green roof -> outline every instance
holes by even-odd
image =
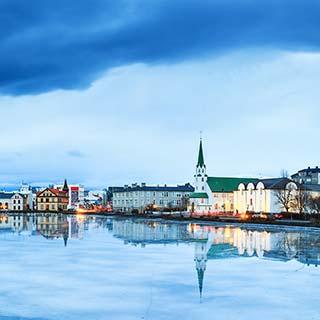
[[[199,151],[198,158],[197,167],[200,167],[198,166],[203,167],[204,165],[204,158],[203,153],[202,142],[202,138],[200,141]]]
[[[224,177],[207,177],[207,182],[212,192],[232,192],[238,189],[238,187],[240,183],[244,183],[246,184],[251,182],[255,182],[259,179],[251,178],[244,178]]]
[[[196,193],[191,193],[190,198],[208,198],[208,194],[206,193],[198,193],[194,192]]]

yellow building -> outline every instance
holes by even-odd
[[[69,197],[68,199],[68,191],[51,188],[47,188],[37,193],[36,203],[37,211],[54,211],[54,212],[67,210]]]

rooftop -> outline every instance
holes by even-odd
[[[239,184],[242,183],[246,184],[251,182],[255,182],[259,180],[255,178],[247,178],[227,177],[208,177],[207,182],[212,192],[232,192],[238,189]]]
[[[188,183],[184,185],[170,186],[165,185],[163,186],[158,185],[156,186],[148,186],[144,184],[139,185],[135,184],[131,185],[132,186],[117,187],[113,187],[113,193],[122,192],[145,191],[153,191],[182,192],[193,192],[194,188]]]

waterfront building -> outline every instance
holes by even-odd
[[[262,179],[258,180],[248,183],[243,182],[239,184],[238,189],[234,193],[234,208],[236,212],[243,213],[248,212],[263,213],[279,213],[284,211],[283,205],[278,201],[279,193],[285,190],[289,193],[289,190],[297,190],[298,188],[297,184],[293,181],[287,178],[273,178],[269,179]],[[290,197],[294,198],[295,193],[293,191]]]
[[[134,210],[141,212],[147,208],[147,207],[160,210],[165,209],[170,209],[183,210],[187,203],[189,196],[195,189],[188,183],[184,185],[170,186],[165,185],[163,186],[148,186],[144,183],[140,184],[142,185],[134,184],[130,186],[126,185],[126,186],[113,189],[113,199],[112,197],[113,210],[121,212],[131,212]]]
[[[84,201],[86,205],[106,205],[107,203],[107,192],[104,190],[89,190],[84,192]]]
[[[24,209],[25,211],[34,209],[35,205],[35,195],[33,192],[32,188],[29,184],[23,183],[22,183],[20,187],[19,193],[25,197],[24,202]]]
[[[204,160],[203,147],[201,138],[199,148],[198,159],[196,167],[196,172],[194,176],[194,180],[195,192],[190,195],[190,199],[188,207],[188,211],[198,214],[225,213],[234,212],[234,191],[237,190],[240,183],[248,183],[257,181],[257,179],[251,178],[227,177],[209,177],[206,171],[207,169]]]
[[[254,182],[247,183],[240,183],[237,190],[234,193],[234,206],[235,212],[242,213],[248,212],[259,213],[268,213],[275,214],[287,211],[284,205],[284,201],[280,201],[279,198],[288,197],[287,203],[289,212],[299,213],[299,209],[296,202],[300,192],[300,197],[305,197],[305,201],[303,210],[306,212],[312,212],[312,207],[310,207],[310,200],[320,197],[320,185],[316,184],[300,184],[288,178],[273,178],[269,179],[260,179]]]
[[[0,195],[0,211],[22,211],[26,210],[26,204],[27,198],[23,195],[19,193],[15,192],[1,192]]]
[[[84,186],[80,184],[69,184],[69,186],[66,180],[65,179],[64,185],[54,185],[54,188],[61,190],[64,190],[68,192],[68,196],[69,200],[68,205],[68,209],[75,209],[84,204],[85,197],[85,193]]]
[[[62,211],[67,210],[69,201],[68,192],[67,190],[62,190],[54,188],[47,188],[37,193],[36,204],[37,211]]]
[[[297,183],[302,184],[320,184],[320,169],[317,165],[315,168],[308,167],[308,168],[300,170],[296,173],[291,176],[292,180],[293,180]]]

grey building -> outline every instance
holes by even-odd
[[[299,171],[291,176],[292,180],[293,180],[297,183],[302,184],[320,184],[320,169],[317,165],[315,168],[311,168],[309,167],[305,169]]]
[[[170,186],[165,185],[163,186],[147,186],[144,182],[141,185],[135,184],[128,186],[113,188],[112,191],[112,203],[114,211],[126,212],[130,212],[134,210],[141,212],[147,207],[150,206],[158,209],[171,208],[181,208],[185,206],[190,195],[195,189],[188,183],[184,185]]]

